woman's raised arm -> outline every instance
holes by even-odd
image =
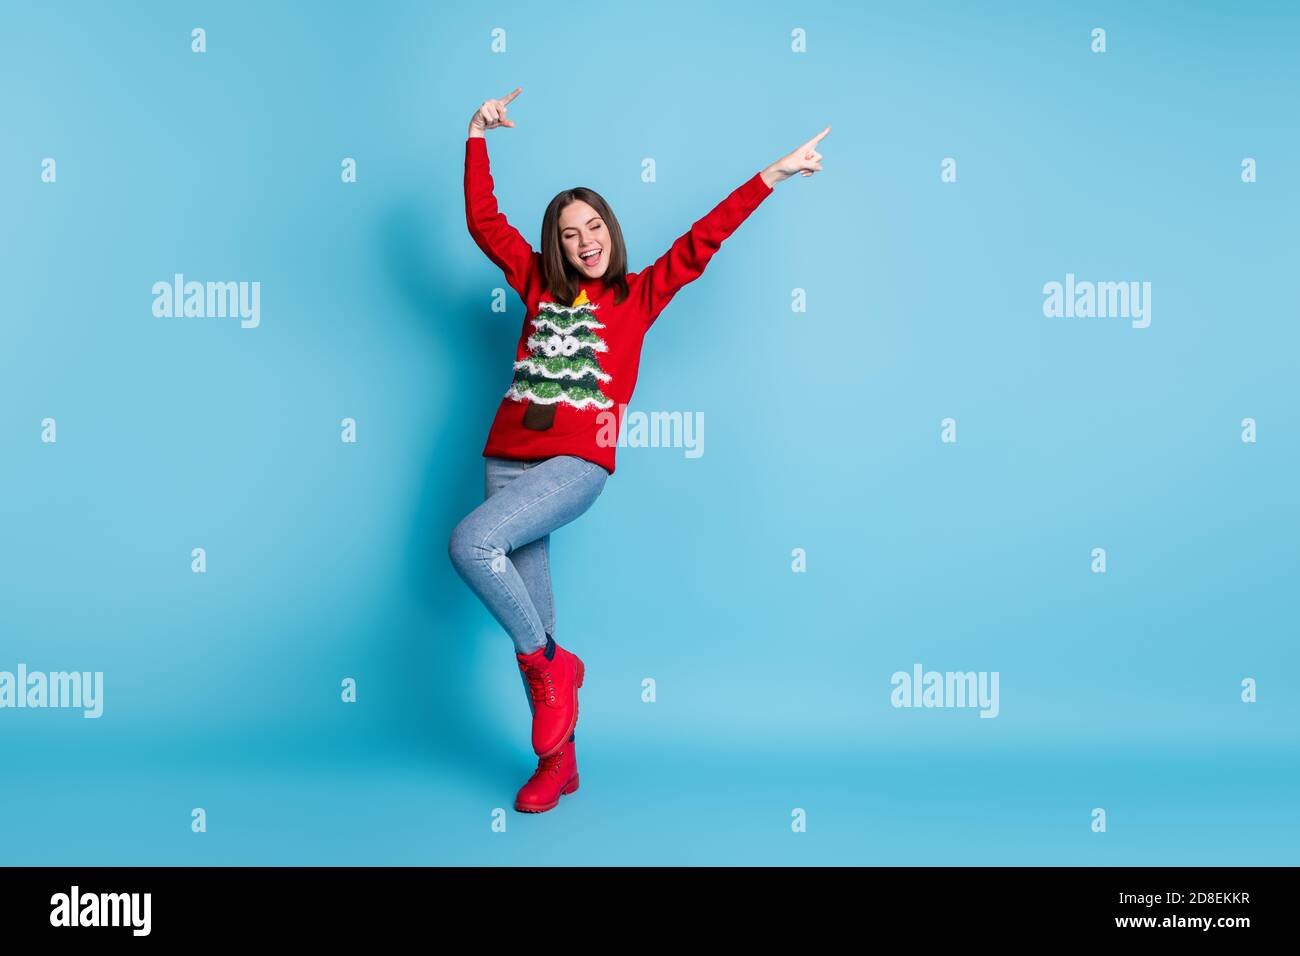
[[[754,175],[730,194],[674,242],[668,251],[643,272],[640,287],[643,306],[651,325],[680,288],[701,275],[709,261],[722,244],[772,191],[775,184],[797,173],[808,176],[821,169],[821,154],[814,148],[829,131],[828,127],[811,140]]]
[[[485,130],[500,127],[514,127],[514,123],[506,118],[507,106],[521,91],[519,87],[502,99],[487,99],[471,118],[466,146],[465,169],[465,196],[467,225],[472,238],[489,259],[502,269],[510,286],[525,300],[528,278],[535,265],[537,255],[525,238],[509,222],[497,205],[484,134]]]

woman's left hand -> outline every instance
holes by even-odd
[[[829,125],[809,141],[775,162],[762,171],[761,175],[764,181],[769,187],[798,173],[804,176],[810,176],[821,169],[822,154],[816,149],[817,144],[832,130]]]

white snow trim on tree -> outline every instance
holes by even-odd
[[[615,403],[609,398],[604,402],[588,397],[575,401],[563,395],[560,395],[550,399],[541,398],[529,392],[520,392],[513,384],[504,397],[519,401],[529,401],[539,404],[553,404],[561,402],[582,410],[588,407],[609,408]]]
[[[599,308],[597,305],[589,303],[572,307],[564,307],[552,301],[544,301],[539,303],[539,309],[542,311],[570,314],[586,311],[594,312]]]
[[[580,370],[562,369],[557,373],[553,373],[531,357],[514,363],[515,370],[524,369],[552,380],[567,378],[576,380],[592,374],[601,382],[608,382],[612,380],[611,375],[593,367],[585,367]]]
[[[562,326],[549,318],[541,317],[531,319],[531,323],[536,329],[540,330],[548,326],[559,334],[569,334],[574,330],[584,327],[591,329],[601,329],[607,327],[593,319],[579,319]]]

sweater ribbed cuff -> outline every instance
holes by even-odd
[[[751,213],[769,196],[774,192],[773,187],[769,186],[762,178],[761,172],[758,172],[738,188],[735,194],[736,198],[739,198],[744,209],[746,218]]]

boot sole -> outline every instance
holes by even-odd
[[[531,813],[536,813],[545,812],[552,809],[558,805],[559,801],[559,795],[556,800],[546,805],[534,805],[522,804],[518,802],[515,803],[515,809],[520,812]],[[575,775],[572,781],[559,791],[561,796],[573,793],[579,788],[579,775]]]
[[[555,745],[546,751],[537,751],[539,756],[548,756],[557,752],[574,732],[578,716],[578,697],[577,690],[582,686],[585,675],[585,666],[581,660],[575,655],[577,676],[573,693],[573,720]]]

